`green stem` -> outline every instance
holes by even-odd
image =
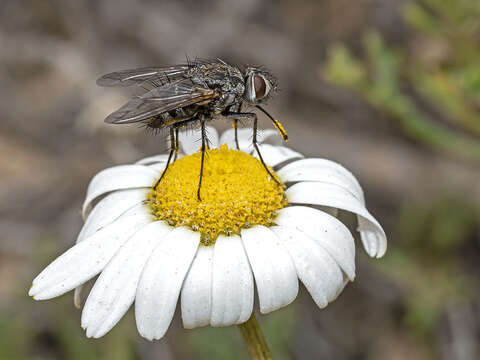
[[[265,338],[257,321],[253,312],[250,318],[247,322],[242,324],[238,325],[252,359],[257,360],[273,360],[272,356]]]

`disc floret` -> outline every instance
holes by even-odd
[[[252,156],[238,150],[233,150],[224,145],[218,149],[207,150],[206,154],[201,193],[202,201],[198,200],[197,195],[201,158],[201,153],[196,153],[182,158],[171,164],[159,185],[149,193],[148,197],[151,210],[158,220],[163,220],[173,226],[187,226],[202,234],[202,243],[206,245],[213,244],[218,235],[222,234],[226,235],[239,234],[241,229],[257,225],[269,226],[273,224],[276,211],[287,205],[283,190],[283,186],[279,186],[268,174],[260,161]],[[279,180],[276,174],[270,169],[273,175]]]

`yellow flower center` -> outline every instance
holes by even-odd
[[[158,220],[163,220],[174,226],[188,226],[202,235],[202,243],[206,245],[213,244],[219,234],[239,234],[241,229],[250,227],[258,224],[269,226],[273,223],[275,212],[287,205],[283,190],[283,186],[279,186],[268,174],[260,161],[252,156],[241,151],[228,149],[225,144],[219,149],[206,150],[201,190],[201,202],[197,197],[201,159],[200,152],[182,158],[169,165],[168,169],[159,185],[149,193],[148,197],[151,210]],[[279,180],[277,175],[269,168],[273,175]]]

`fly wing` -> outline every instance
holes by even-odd
[[[139,122],[147,120],[157,115],[179,108],[194,104],[207,102],[220,95],[216,91],[204,86],[193,83],[191,79],[183,79],[167,84],[162,87],[157,87],[142,95],[134,98],[118,110],[108,116],[104,122],[117,124]]]
[[[106,74],[97,79],[97,85],[107,87],[125,87],[133,85],[139,85],[146,81],[151,81],[163,83],[179,79],[192,67],[188,64],[181,64],[168,67],[148,67],[133,69],[123,70]]]

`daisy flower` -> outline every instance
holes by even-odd
[[[367,210],[362,189],[354,176],[340,164],[321,158],[305,158],[302,154],[280,145],[261,143],[259,147],[265,161],[274,175],[284,186],[279,186],[267,173],[253,152],[250,129],[239,129],[239,151],[235,149],[233,129],[220,136],[210,127],[209,134],[211,146],[206,155],[201,202],[196,197],[201,156],[198,152],[198,133],[183,133],[180,140],[183,155],[170,165],[164,177],[156,189],[152,188],[165,168],[167,156],[161,155],[145,158],[134,164],[110,167],[95,175],[89,184],[82,211],[85,223],[78,236],[77,243],[45,268],[34,280],[29,293],[36,300],[50,299],[75,289],[75,304],[80,307],[80,286],[100,273],[83,307],[81,323],[88,337],[98,338],[106,334],[134,304],[137,327],[140,334],[150,340],[162,338],[170,325],[179,298],[184,328],[227,326],[246,322],[252,314],[256,285],[261,313],[265,314],[290,304],[297,296],[300,279],[319,307],[323,308],[337,297],[347,283],[355,279],[355,248],[353,235],[335,215],[339,209],[356,214],[361,239],[366,252],[372,257],[380,258],[386,252],[386,236],[381,226]],[[275,131],[267,130],[259,133],[264,140],[275,140]]]

